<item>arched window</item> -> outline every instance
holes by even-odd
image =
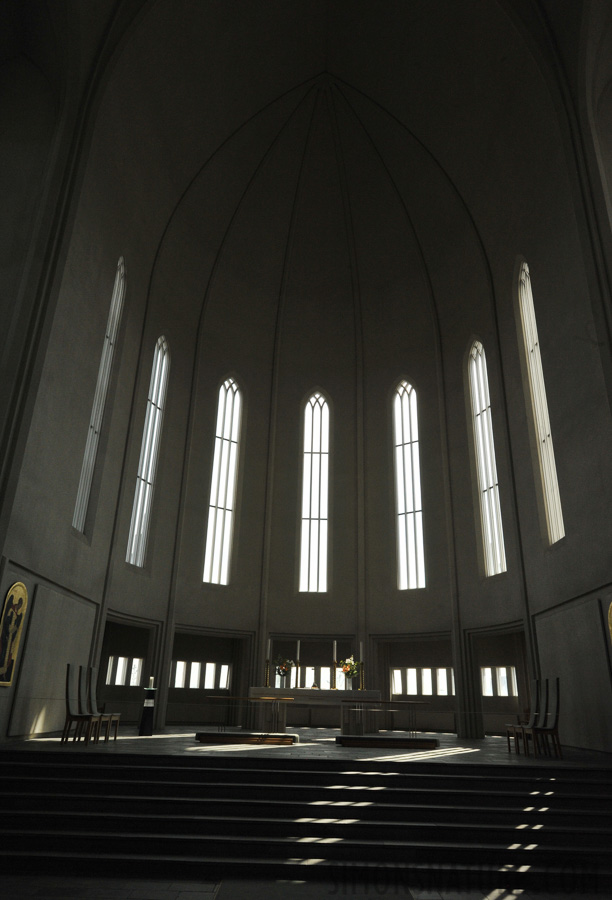
[[[425,587],[423,528],[417,407],[416,390],[403,380],[396,388],[393,405],[394,419],[395,474],[397,527],[397,572],[398,586],[400,590],[420,588]]]
[[[537,330],[528,264],[522,263],[519,279],[519,303],[525,359],[528,376],[530,409],[534,426],[548,537],[550,544],[560,540],[565,534],[557,476],[554,452]]]
[[[112,370],[113,359],[122,312],[125,292],[125,268],[123,256],[118,262],[98,374],[81,472],[73,518],[73,527],[79,531],[84,532],[86,519],[106,401]]]
[[[208,521],[203,578],[204,582],[224,585],[228,583],[233,529],[236,486],[238,466],[241,412],[241,393],[234,379],[228,378],[220,388],[219,395]]]
[[[160,443],[165,399],[170,361],[170,355],[167,342],[164,336],[160,336],[156,344],[152,369],[136,484],[127,552],[126,561],[137,566],[144,565],[152,505],[156,469]]]
[[[325,592],[327,588],[328,524],[329,443],[330,419],[328,403],[320,392],[315,392],[306,403],[304,413],[303,476],[301,522],[301,543],[299,591],[304,592]]]
[[[506,563],[494,443],[486,359],[482,343],[475,341],[471,349],[468,364],[477,473],[485,569],[487,577],[506,571]]]

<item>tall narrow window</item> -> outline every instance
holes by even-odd
[[[485,570],[487,577],[506,571],[506,563],[496,463],[486,360],[484,349],[481,343],[476,341],[471,348],[469,360],[469,377],[480,505]]]
[[[519,279],[519,303],[526,364],[528,376],[530,403],[535,432],[548,538],[550,545],[564,537],[565,532],[557,476],[554,452],[542,366],[528,265],[523,263]]]
[[[307,402],[304,414],[303,483],[302,496],[300,573],[299,590],[303,592],[325,592],[327,588],[328,522],[329,435],[329,405],[321,393],[315,392]]]
[[[238,464],[241,410],[241,393],[233,378],[228,378],[220,388],[219,395],[214,454],[203,577],[203,582],[228,585],[234,516],[235,495]]]
[[[118,262],[98,374],[76,500],[72,526],[79,531],[84,532],[87,513],[105,407],[112,369],[113,359],[121,317],[125,292],[125,266],[122,256]]]
[[[144,563],[153,496],[154,484],[161,434],[164,406],[170,362],[170,356],[167,341],[162,335],[156,343],[153,362],[136,484],[126,559],[131,564],[142,567]]]
[[[425,576],[422,508],[420,474],[419,445],[416,390],[403,380],[396,388],[394,406],[396,509],[397,517],[397,576],[399,590],[420,588],[425,587]]]

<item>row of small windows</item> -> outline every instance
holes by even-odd
[[[215,689],[226,690],[230,688],[231,674],[231,666],[227,664],[222,664],[211,662],[172,660],[169,678],[169,687],[180,689],[203,689],[210,690]]]
[[[425,561],[417,398],[416,390],[405,380],[396,386],[393,403],[394,469],[396,520],[397,582],[399,590],[425,588]],[[304,406],[299,591],[304,592],[326,592],[328,579],[330,441],[330,410],[323,392],[316,391]],[[203,582],[225,585],[229,580],[237,485],[242,399],[235,379],[226,378],[219,391],[203,575]],[[491,576],[507,571],[486,359],[483,345],[476,340],[469,353],[468,371],[485,575]],[[519,280],[519,303],[533,425],[536,438],[549,544],[565,536],[528,267],[523,263]],[[171,357],[165,336],[160,336],[155,347],[125,561],[139,567],[144,565]],[[125,266],[122,258],[118,264],[72,525],[80,532],[84,530],[102,421],[125,292]]]
[[[326,666],[301,666],[291,666],[288,677],[282,677],[275,673],[273,686],[279,688],[316,688],[327,690],[332,689],[332,667]],[[341,667],[337,667],[335,673],[336,677],[335,686],[337,690],[349,690],[355,687],[351,682],[359,680],[347,678]]]
[[[403,668],[391,668],[391,695],[424,696],[450,696],[455,694],[454,670],[450,667],[407,667]],[[485,697],[518,697],[516,670],[514,666],[489,666],[480,668],[481,684],[481,694]]]

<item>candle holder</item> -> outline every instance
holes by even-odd
[[[265,662],[264,673],[264,687],[269,688],[270,686],[270,660],[266,658]]]
[[[337,660],[334,659],[332,664],[331,677],[331,689],[334,690],[336,689],[336,674]]]
[[[364,663],[362,660],[359,665],[360,665],[359,680],[359,690],[365,690],[365,674]]]

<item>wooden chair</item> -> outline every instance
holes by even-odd
[[[79,669],[79,712],[88,719],[85,734],[85,742],[87,745],[93,736],[94,741],[98,741],[101,722],[100,714],[95,714],[90,710],[88,691],[88,667],[82,665]]]
[[[558,731],[559,708],[560,702],[560,693],[559,676],[551,682],[546,722],[541,726],[535,726],[533,730],[534,734],[534,747],[537,740],[541,740],[542,747],[547,754],[551,755],[551,746],[554,751],[556,757],[562,758],[562,754]]]
[[[508,752],[511,752],[511,738],[514,738],[514,748],[517,755],[520,751],[520,741],[523,740],[523,728],[532,728],[536,725],[539,710],[540,696],[540,683],[538,679],[533,679],[531,683],[529,711],[530,711],[529,718],[524,722],[511,723],[506,725]],[[528,756],[528,748],[525,751]]]
[[[66,674],[66,717],[61,739],[62,744],[69,740],[72,727],[74,725],[74,731],[73,740],[79,740],[84,734],[88,743],[90,732],[90,717],[88,713],[82,713],[79,704],[79,669],[72,664],[68,663]]]
[[[108,742],[112,728],[114,732],[114,739],[117,740],[119,721],[120,723],[121,713],[111,713],[104,711],[98,711],[96,695],[97,673],[97,668],[90,667],[88,676],[89,686],[89,713],[99,718],[99,725],[96,736],[96,742],[100,737],[101,726],[105,726],[105,742]]]
[[[535,723],[533,724],[522,726],[522,738],[524,746],[525,754],[529,756],[529,740],[531,737],[533,744],[534,756],[539,756],[540,746],[538,738],[539,730],[545,726],[548,718],[549,702],[549,680],[545,679],[542,684],[539,708]]]

